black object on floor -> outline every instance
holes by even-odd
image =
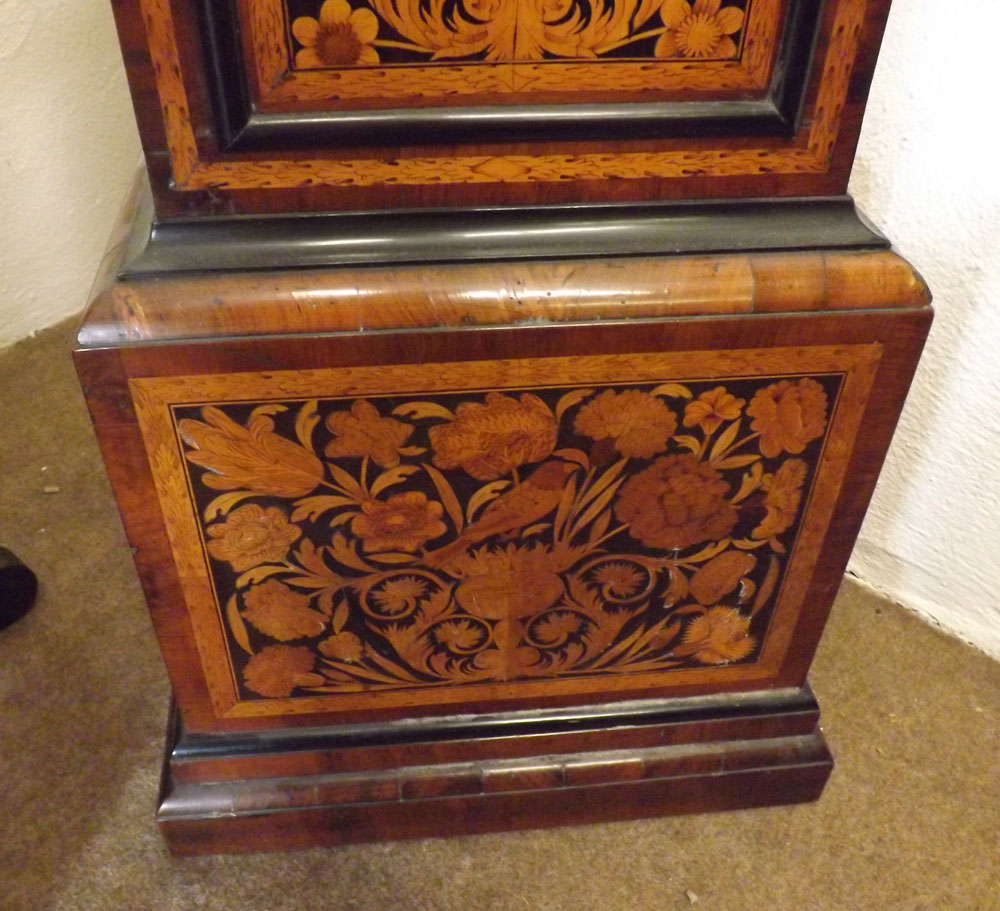
[[[0,630],[9,626],[26,614],[35,601],[38,585],[36,575],[26,566],[8,549],[0,547]]]

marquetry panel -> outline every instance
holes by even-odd
[[[610,355],[144,378],[129,381],[215,712],[234,717],[613,692],[622,698],[662,686],[772,680],[786,653],[879,360],[881,345]]]
[[[243,0],[238,9],[249,40],[246,45],[259,89],[260,110],[285,110],[347,102],[376,106],[465,103],[467,96],[510,103],[544,94],[547,100],[648,99],[694,93],[704,98],[763,91],[769,80],[781,33],[783,0],[733,0],[692,5],[683,0],[609,0],[601,5],[574,0],[472,0],[420,2],[325,0]]]

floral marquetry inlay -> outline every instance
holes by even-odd
[[[170,408],[241,700],[251,700],[492,683],[623,675],[753,663],[761,652],[814,479],[844,374],[830,374],[524,388],[180,405]]]
[[[314,0],[286,0],[296,69],[308,69],[451,60],[497,62],[641,58],[688,61],[737,59],[749,8],[749,0],[601,0],[595,3],[584,0],[324,0],[317,8]]]

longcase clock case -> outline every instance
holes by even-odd
[[[174,851],[247,850],[596,821],[816,799],[832,767],[806,676],[930,325],[929,293],[920,278],[856,212],[844,189],[888,3],[862,0],[604,0],[323,0],[119,0],[114,4],[149,170],[131,193],[77,341],[76,362],[175,692],[158,819]]]

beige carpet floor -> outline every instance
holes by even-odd
[[[556,911],[669,911],[673,909],[907,909],[1000,911],[1000,665],[848,581],[842,590],[812,674],[837,767],[821,801],[811,805],[546,831],[311,850],[293,853],[175,859],[167,854],[152,820],[168,689],[130,558],[70,362],[68,329],[64,325],[0,353],[0,542],[15,550],[40,575],[41,594],[34,611],[0,635],[0,909],[41,909],[171,909],[450,911]]]

